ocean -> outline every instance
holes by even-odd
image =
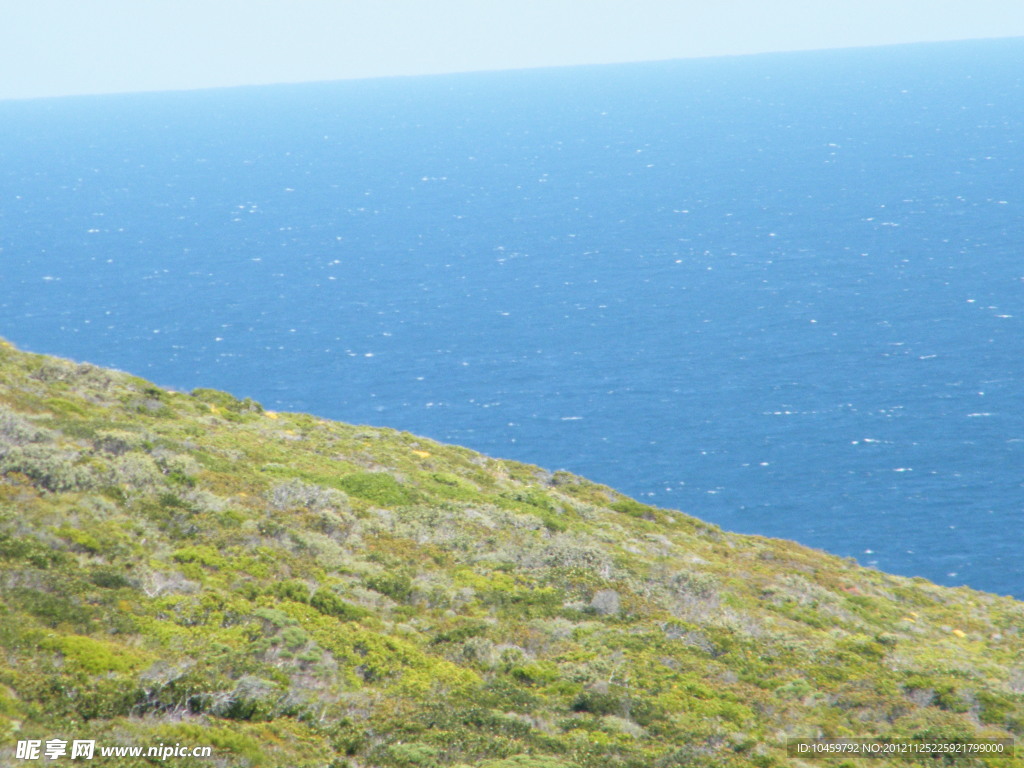
[[[887,571],[1024,598],[1024,38],[650,63],[163,93],[0,102],[0,333],[20,347],[127,370],[173,388],[216,387],[274,408],[396,428],[604,482],[649,503],[685,511],[730,530],[793,539]]]

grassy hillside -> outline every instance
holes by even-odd
[[[5,342],[0,349],[0,765],[14,765],[14,743],[28,739],[95,739],[99,744],[213,746],[214,759],[93,758],[92,765],[572,768],[801,765],[785,751],[789,737],[1007,738],[1024,736],[1024,604],[1007,598],[892,576],[786,541],[731,534],[681,513],[649,507],[580,477],[493,458],[404,433],[270,411],[215,390],[172,393],[125,374],[16,350]],[[958,765],[1013,765],[1006,758],[959,761]]]

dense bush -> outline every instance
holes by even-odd
[[[413,591],[412,579],[407,574],[388,572],[367,578],[366,586],[371,589],[387,596],[398,602],[404,602],[409,599]]]
[[[371,615],[368,610],[345,601],[330,591],[319,589],[311,596],[310,605],[322,613],[346,621],[356,621]]]
[[[46,444],[29,444],[0,450],[0,473],[19,473],[27,477],[41,488],[51,492],[63,492],[89,489],[97,485],[102,472],[102,466],[86,461],[81,454]]]

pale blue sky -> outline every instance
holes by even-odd
[[[1024,0],[360,0],[0,0],[0,98],[198,88],[238,85],[696,57],[1024,35]]]

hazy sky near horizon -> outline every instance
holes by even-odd
[[[1024,0],[360,0],[0,0],[5,5],[0,34],[0,99],[122,92],[173,90],[242,85],[700,57],[1024,35]]]

